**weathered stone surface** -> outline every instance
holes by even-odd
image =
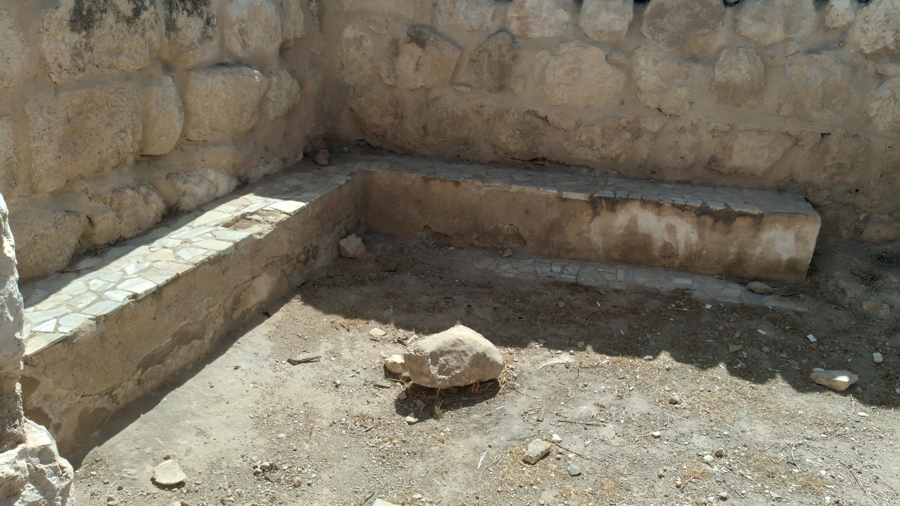
[[[218,141],[230,139],[233,135],[249,131],[258,122],[260,102],[267,89],[267,81],[261,73],[249,67],[237,67],[223,66],[192,71],[188,77],[183,98],[185,113],[184,135],[190,140],[199,141]]]
[[[281,69],[268,79],[268,87],[266,96],[268,100],[267,111],[267,116],[271,121],[288,113],[299,103],[301,90],[299,82],[291,76],[287,70]]]
[[[710,88],[720,102],[735,106],[756,107],[762,102],[765,91],[766,78],[765,73],[765,67],[758,53],[753,48],[726,48],[720,55],[713,69],[713,80]]]
[[[171,459],[163,462],[155,467],[153,472],[152,481],[158,485],[167,487],[178,485],[184,482],[187,478],[185,474],[175,459]]]
[[[563,106],[585,107],[602,105],[620,93],[625,83],[625,73],[607,63],[604,51],[594,46],[580,42],[569,42],[561,45],[555,53],[545,51],[538,54],[539,69],[536,80],[539,89],[544,97],[552,104]]]
[[[162,198],[152,186],[145,184],[134,187],[122,186],[114,188],[111,193],[109,205],[117,217],[119,232],[122,238],[130,238],[148,230],[160,221],[167,210],[165,203]]]
[[[359,12],[363,11],[374,12],[392,15],[400,18],[407,19],[414,17],[417,11],[417,0],[340,0],[343,10],[350,12]]]
[[[408,371],[407,369],[403,355],[392,355],[386,358],[384,362],[385,368],[393,374],[397,374],[398,375]]]
[[[8,117],[0,117],[0,194],[9,194],[17,185],[17,171],[19,164],[19,160],[16,150],[12,119]]]
[[[687,84],[688,74],[686,66],[653,45],[642,45],[634,51],[632,71],[639,99],[648,107],[662,111],[665,115],[678,116],[685,114],[691,107],[690,92]]]
[[[735,28],[739,34],[763,46],[774,44],[789,38],[794,38],[806,35],[812,32],[818,19],[815,10],[815,0],[745,0],[738,5],[735,16]]]
[[[421,141],[428,146],[440,152],[454,155],[458,152],[449,150],[465,149],[469,146],[473,135],[474,125],[480,122],[480,117],[472,110],[476,107],[471,101],[471,96],[458,97],[458,92],[441,90],[436,90],[417,108],[411,128],[423,132]]]
[[[634,0],[585,0],[578,18],[578,25],[589,38],[602,43],[618,45],[622,43],[634,15]]]
[[[880,130],[887,131],[900,134],[900,75],[887,81],[877,89],[866,111],[869,122],[874,126]]]
[[[856,18],[859,2],[856,0],[829,0],[825,8],[825,26],[830,30],[837,31],[841,31],[852,25]]]
[[[305,21],[305,15],[300,0],[281,0],[281,8],[283,15],[281,21],[283,38],[282,43],[282,47],[292,47],[296,40],[303,38],[306,32]]]
[[[404,357],[411,380],[417,384],[432,388],[447,388],[455,386],[463,386],[478,382],[488,381],[497,378],[503,370],[504,364],[499,350],[479,333],[464,326],[458,325],[448,330],[428,337],[414,343]]]
[[[16,255],[14,239],[9,224],[9,212],[4,199],[0,194],[0,453],[24,442],[26,436],[23,424],[24,419],[22,403],[18,382],[22,368],[22,357],[24,353],[23,318],[23,302],[18,286],[19,279],[16,267]],[[3,474],[4,464],[0,463],[0,494],[2,494]]]
[[[775,289],[771,286],[765,283],[755,281],[747,284],[747,289],[756,294],[766,295],[774,293]]]
[[[558,37],[564,34],[568,28],[570,21],[569,8],[571,4],[565,0],[514,0],[507,13],[510,32],[518,36],[528,38],[537,38]]]
[[[69,83],[88,75],[115,72],[133,72],[148,66],[156,55],[160,45],[160,13],[155,2],[138,2],[131,0],[88,2],[77,0],[61,0],[57,8],[46,10],[42,21],[41,44],[44,59],[49,67],[49,76],[55,84]]]
[[[515,37],[510,33],[504,30],[492,35],[477,48],[467,64],[466,69],[467,82],[473,86],[492,92],[501,92],[508,89],[514,66],[519,56],[519,46]]]
[[[878,59],[895,59],[900,58],[900,0],[873,0],[860,9],[855,23],[849,32],[846,43],[850,48],[869,58]]]
[[[8,11],[0,10],[0,41],[4,41],[0,45],[0,89],[14,86],[22,80],[22,74],[27,65],[27,52],[23,33],[17,22]]]
[[[833,389],[839,391],[844,391],[859,380],[858,376],[846,370],[830,370],[814,369],[809,378],[816,383]]]
[[[457,44],[445,36],[426,26],[409,26],[403,38],[396,38],[391,41],[388,60],[382,64],[381,73],[383,80],[386,84],[406,89],[429,88],[449,84],[462,51]]]
[[[216,14],[220,10],[221,0],[197,0],[189,2],[180,2],[172,1],[162,2],[165,36],[160,55],[164,62],[173,67],[189,69],[213,62],[219,57],[221,34],[218,26],[219,20]]]
[[[342,257],[347,258],[360,258],[366,254],[366,249],[364,244],[361,239],[356,234],[352,234],[339,241],[339,250]]]
[[[721,0],[653,0],[645,11],[641,29],[643,34],[661,45],[668,50],[688,56],[707,54],[713,47],[719,29],[725,17],[725,9]]]
[[[744,174],[756,176],[763,176],[765,172],[773,166],[796,141],[791,137],[785,134],[763,130],[753,130],[740,128],[724,135],[718,136],[714,151],[709,163],[710,168],[718,172],[726,174]]]
[[[551,444],[540,439],[535,439],[527,446],[523,460],[525,463],[533,465],[547,456],[552,448]]]
[[[367,85],[371,78],[375,64],[374,59],[374,46],[371,37],[366,33],[364,28],[349,23],[344,29],[341,38],[341,48],[338,75],[345,83],[353,85]]]
[[[21,280],[25,281],[50,275],[64,268],[70,261],[85,226],[85,217],[77,213],[44,207],[30,207],[10,213],[10,225],[13,231],[18,255],[18,267]]]
[[[662,171],[666,173],[676,173],[683,170],[700,165],[705,165],[708,160],[703,154],[702,146],[708,135],[697,125],[668,125],[657,133],[650,150],[647,164],[652,171]]]
[[[540,156],[544,149],[548,125],[547,120],[534,110],[502,109],[497,111],[491,116],[488,133],[488,142],[505,157],[521,160],[530,160]]]
[[[459,26],[471,31],[486,30],[491,26],[495,5],[495,0],[434,0],[435,15],[438,26]]]
[[[564,147],[572,155],[584,160],[608,160],[621,161],[629,154],[636,140],[640,137],[641,133],[639,126],[635,121],[624,118],[608,116],[591,123],[574,129],[568,134]]]
[[[30,118],[32,142],[32,176],[35,189],[42,192],[50,192],[63,186],[66,181],[88,176],[124,166],[132,161],[142,139],[141,111],[137,92],[126,84],[110,84],[61,93],[52,102],[31,104],[27,109]]]
[[[232,0],[226,4],[223,16],[224,43],[226,50],[238,60],[247,63],[257,60],[268,61],[276,56],[283,41],[281,14],[274,4],[269,0]]]
[[[852,70],[849,66],[837,61],[832,53],[810,54],[798,53],[787,58],[785,65],[785,79],[779,104],[779,113],[784,116],[790,116],[809,121],[843,117],[852,97]]]
[[[868,220],[859,238],[861,242],[876,244],[884,244],[896,241],[900,238],[900,225],[892,221],[887,217],[883,217],[871,216]]]
[[[101,198],[97,202],[89,198],[87,202],[82,201],[75,211],[85,216],[85,226],[79,241],[79,248],[100,248],[113,243],[121,237],[119,229],[119,220],[110,206],[102,200],[109,201],[108,194],[105,199]]]
[[[184,110],[174,79],[169,76],[163,76],[142,92],[143,126],[140,153],[144,155],[164,155],[173,149],[181,136],[184,120]]]
[[[45,428],[27,419],[25,425],[26,441],[21,444],[0,454],[0,495],[4,505],[17,506],[61,506],[74,503],[73,488],[74,471],[71,465],[58,454],[56,443]]]
[[[182,212],[190,211],[217,198],[223,197],[235,189],[238,183],[236,178],[226,173],[203,167],[198,170],[169,173],[163,180],[153,180],[152,184],[167,203],[174,202],[173,207]]]

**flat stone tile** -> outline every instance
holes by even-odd
[[[109,300],[105,300],[89,306],[81,312],[85,314],[95,316],[107,315],[116,311],[124,306],[123,302]]]
[[[39,333],[29,335],[25,343],[25,356],[31,356],[65,339],[69,335],[62,333]]]
[[[156,289],[157,285],[150,281],[139,277],[135,277],[122,282],[117,287],[118,290],[127,291],[136,294],[138,298],[144,297],[151,292]]]
[[[35,325],[70,313],[70,309],[63,307],[59,307],[45,311],[34,311],[25,309],[25,319]]]
[[[71,313],[59,319],[56,331],[63,333],[70,333],[83,324],[91,320],[90,316],[78,313]]]

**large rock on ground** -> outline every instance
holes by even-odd
[[[45,428],[27,419],[25,426],[26,440],[23,444],[0,454],[0,497],[4,505],[17,506],[60,506],[74,503],[73,485],[74,473],[72,466],[58,454],[56,443]]]
[[[227,51],[239,61],[250,63],[257,60],[268,61],[277,56],[280,47],[283,41],[281,14],[274,4],[268,0],[233,0],[227,4],[223,16],[224,45]]]
[[[542,52],[537,57],[541,65],[537,78],[538,87],[544,97],[552,104],[562,106],[586,107],[603,105],[621,92],[625,82],[625,73],[607,63],[604,51],[594,46],[580,42],[570,42],[561,45],[556,53]]]
[[[61,0],[57,8],[45,10],[42,22],[41,47],[51,80],[56,84],[65,84],[93,74],[135,72],[149,65],[156,56],[160,45],[160,14],[156,2],[118,1],[89,2],[78,0]]]
[[[876,90],[875,94],[866,111],[869,122],[879,130],[888,131],[893,133],[900,134],[900,77],[894,77],[883,84]]]
[[[381,73],[384,82],[389,85],[407,89],[430,88],[449,84],[462,51],[458,45],[447,37],[426,26],[409,26],[404,37],[393,39],[390,44],[390,59],[382,65]]]
[[[714,67],[711,90],[719,101],[734,106],[757,107],[762,101],[764,96],[766,80],[765,73],[765,67],[758,53],[753,48],[728,48],[723,50]]]
[[[27,56],[24,34],[16,21],[9,12],[0,9],[0,41],[4,41],[0,46],[0,89],[11,87],[19,83],[22,79],[22,74],[27,65]]]
[[[846,42],[849,47],[868,58],[879,59],[897,59],[900,55],[900,0],[872,0],[859,11],[856,21],[849,33]]]
[[[852,85],[853,81],[852,70],[849,66],[836,60],[832,53],[810,54],[798,53],[787,58],[785,65],[785,79],[779,104],[779,113],[783,116],[792,116],[802,120],[813,121],[840,118],[845,116],[853,94]]]
[[[634,15],[634,0],[585,0],[578,18],[578,25],[589,38],[601,43],[617,45],[622,43]]]
[[[763,46],[774,44],[790,38],[795,38],[811,34],[818,20],[815,8],[815,0],[744,0],[737,8],[735,16],[735,28],[739,34]]]
[[[414,343],[404,357],[411,380],[415,383],[430,388],[448,388],[497,379],[504,369],[503,359],[498,349],[480,334],[469,328],[459,325],[444,332],[432,335]]]
[[[173,67],[190,69],[213,62],[218,58],[220,51],[221,32],[219,28],[219,20],[216,14],[220,8],[221,0],[198,0],[188,2],[162,1],[165,33],[160,55],[164,62]]]
[[[32,141],[32,176],[35,189],[42,192],[51,192],[63,186],[66,181],[88,176],[128,165],[132,162],[142,139],[141,112],[137,92],[127,84],[108,84],[61,93],[54,100],[47,103],[35,103],[28,106],[27,111],[30,117]]]
[[[180,138],[184,122],[184,110],[174,79],[169,76],[163,76],[142,92],[143,120],[142,138],[140,150],[140,154],[156,156],[164,155],[173,149]]]
[[[691,105],[689,88],[687,83],[688,73],[686,66],[665,52],[650,44],[641,46],[634,51],[632,71],[639,99],[648,107],[659,110],[668,116],[679,116],[684,114],[689,110]]]
[[[514,0],[507,13],[510,31],[517,36],[528,38],[539,38],[558,37],[564,34],[568,28],[570,21],[569,8],[571,4],[568,0]]]
[[[466,72],[467,82],[473,86],[492,92],[502,92],[509,88],[511,76],[519,55],[519,46],[515,37],[510,32],[503,30],[492,35],[476,49],[466,66]]]
[[[249,131],[258,122],[260,102],[267,89],[267,80],[255,68],[223,66],[196,70],[189,74],[183,98],[186,115],[185,119],[184,132],[187,139],[195,141],[218,141],[230,139],[234,135]]]
[[[434,5],[437,24],[441,26],[459,26],[471,31],[485,30],[490,28],[496,3],[494,0],[436,0]]]
[[[641,29],[644,35],[660,44],[669,51],[688,56],[696,56],[706,54],[712,49],[719,30],[725,17],[725,9],[722,0],[653,0],[645,11]]]

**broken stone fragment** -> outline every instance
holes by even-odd
[[[551,444],[540,439],[536,439],[529,444],[523,457],[523,462],[530,464],[535,464],[544,458],[549,454],[551,448]]]
[[[320,150],[315,154],[314,160],[317,165],[324,166],[328,166],[330,162],[330,152],[327,150]]]
[[[413,382],[422,386],[441,389],[472,384],[496,379],[503,370],[504,366],[502,357],[499,351],[491,342],[475,331],[464,326],[458,325],[446,331],[425,338],[413,344],[404,356],[407,369]]]
[[[339,249],[342,256],[346,258],[360,258],[366,254],[366,250],[365,246],[360,238],[354,234],[352,234],[339,241]]]
[[[747,289],[754,293],[764,295],[773,293],[774,289],[770,286],[764,283],[760,282],[752,282],[747,285]]]
[[[846,370],[825,370],[817,368],[810,374],[810,379],[816,383],[833,389],[839,391],[844,391],[859,380],[858,376]]]
[[[155,484],[166,487],[179,485],[186,480],[186,476],[176,461],[173,459],[171,460],[167,460],[160,464],[154,469],[152,479]]]
[[[398,354],[399,355],[392,355],[385,359],[384,364],[389,371],[394,374],[402,374],[407,371],[406,363],[403,356]]]

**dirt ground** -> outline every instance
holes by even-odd
[[[497,278],[476,270],[472,264],[497,251],[447,248],[424,239],[404,239],[365,235],[369,253],[360,260],[339,259],[322,277],[298,287],[295,296],[265,309],[257,323],[227,341],[215,356],[182,375],[164,390],[122,414],[75,457],[77,501],[82,505],[365,505],[381,499],[404,505],[749,504],[900,504],[900,413],[900,363],[897,319],[890,313],[900,306],[900,257],[895,249],[834,242],[821,246],[806,284],[776,287],[782,294],[809,300],[810,312],[794,314],[757,307],[701,303],[684,294],[602,291],[553,281],[527,282]],[[407,385],[383,370],[383,356],[403,352],[407,343],[460,323],[475,329],[497,345],[508,363],[502,381],[439,392]],[[807,378],[813,367],[848,369],[859,375],[860,382],[842,394],[817,385]],[[188,476],[185,486],[164,490],[151,484],[152,469],[166,458],[175,458]],[[533,466],[521,462],[526,444],[536,438],[550,439],[560,437],[550,456]],[[314,356],[321,360],[293,365],[288,360]],[[872,352],[883,353],[884,363],[874,364]],[[570,463],[582,471],[570,477]],[[374,327],[386,334],[372,337]]]

